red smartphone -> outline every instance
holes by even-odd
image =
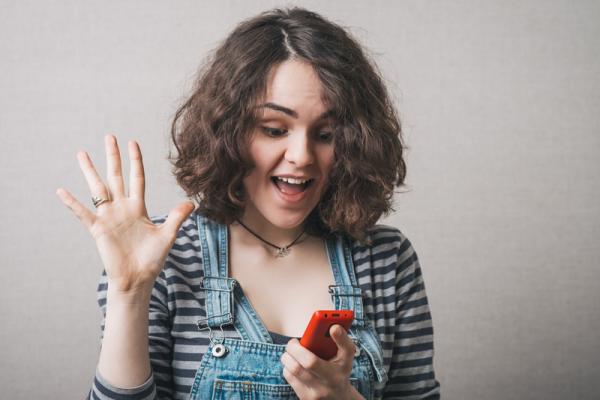
[[[348,331],[354,317],[352,310],[319,310],[314,312],[300,341],[300,344],[321,358],[326,360],[332,358],[337,352],[337,346],[332,338],[330,337],[329,330],[332,325],[338,324]]]

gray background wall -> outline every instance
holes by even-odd
[[[372,53],[396,98],[408,144],[408,192],[397,197],[397,211],[384,221],[399,227],[411,239],[421,259],[432,309],[436,338],[436,370],[445,399],[596,399],[600,394],[600,282],[599,207],[600,105],[600,3],[592,1],[307,1],[297,2],[348,27]],[[202,57],[240,21],[272,6],[293,4],[273,1],[180,2],[0,1],[0,119],[1,167],[0,398],[82,399],[88,389],[97,362],[100,313],[94,297],[101,266],[92,238],[55,195],[56,188],[64,186],[89,205],[89,192],[75,158],[77,149],[88,150],[104,174],[103,135],[114,132],[122,145],[134,137],[140,141],[146,164],[148,210],[154,215],[166,212],[183,197],[170,174],[167,156],[169,124],[177,105],[182,101]]]

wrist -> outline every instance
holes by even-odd
[[[142,306],[147,307],[149,303],[153,285],[148,285],[125,291],[121,290],[118,285],[108,282],[107,289],[107,304],[117,305]]]

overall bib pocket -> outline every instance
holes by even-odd
[[[250,381],[232,381],[217,378],[214,382],[212,400],[225,400],[230,399],[235,400],[250,399],[254,400],[273,399],[298,399],[290,384],[269,384]]]
[[[285,346],[258,342],[251,342],[227,338],[221,343],[228,349],[225,355],[216,358],[212,351],[215,345],[210,345],[207,351],[204,355],[197,373],[190,399],[246,399],[261,400],[266,399],[297,400],[298,398],[292,387],[287,382],[283,376],[283,366],[279,360],[285,350]],[[350,384],[368,399],[372,390],[370,385],[371,367],[366,355],[362,354],[354,360],[350,380]]]
[[[214,382],[212,400],[225,400],[229,399],[236,400],[264,400],[268,399],[291,400],[299,400],[293,389],[289,384],[268,384],[250,381],[236,381],[220,379],[216,378]],[[350,378],[350,382],[358,391],[358,383],[356,378]]]

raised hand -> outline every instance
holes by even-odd
[[[116,138],[112,135],[105,135],[105,141],[107,164],[107,186],[99,176],[88,154],[82,150],[77,153],[79,164],[87,182],[92,196],[108,200],[97,205],[97,212],[93,213],[66,190],[62,188],[57,189],[56,193],[64,204],[71,209],[89,231],[96,242],[97,248],[105,268],[110,288],[125,294],[141,291],[150,292],[154,281],[162,269],[167,255],[174,242],[178,230],[183,222],[194,209],[194,204],[190,202],[181,203],[170,211],[167,219],[162,225],[154,225],[148,216],[145,203],[145,178],[141,150],[135,141],[128,141],[128,151],[130,162],[130,188],[128,196],[125,192],[120,153]]]

